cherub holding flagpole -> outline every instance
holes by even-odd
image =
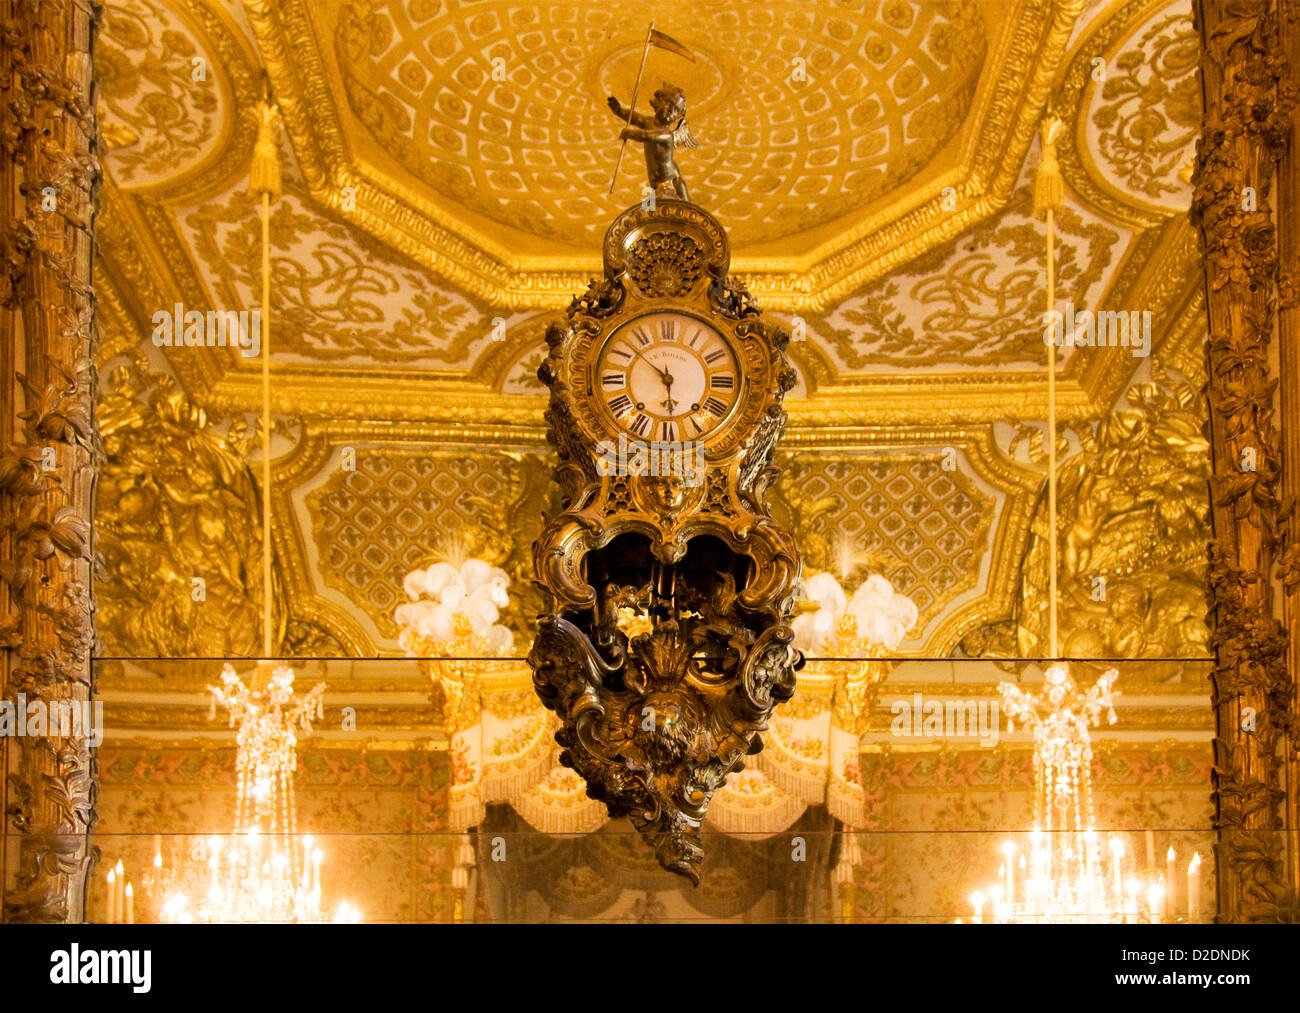
[[[615,96],[609,96],[608,103],[614,114],[628,124],[620,134],[622,141],[610,189],[612,194],[626,141],[633,140],[643,143],[649,184],[656,192],[661,185],[670,185],[680,200],[689,201],[689,195],[674,158],[676,147],[693,148],[698,146],[686,125],[686,99],[681,89],[667,83],[654,93],[651,103],[654,117],[635,112],[636,99],[650,46],[656,46],[676,53],[693,62],[695,57],[682,44],[655,30],[651,22],[630,104],[624,107]]]

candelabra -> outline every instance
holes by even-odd
[[[238,726],[236,764],[237,792],[232,834],[224,842],[220,834],[194,840],[188,856],[179,856],[165,864],[160,840],[155,840],[154,871],[145,883],[157,899],[159,920],[166,922],[323,922],[320,874],[323,855],[308,836],[299,841],[293,783],[296,766],[297,729],[310,733],[312,717],[322,718],[323,682],[295,700],[291,667],[259,661],[253,688],[246,686],[229,664],[223,668],[221,685],[208,687],[212,695],[210,719],[219,705],[227,711],[231,727]],[[360,921],[357,911],[344,901],[333,921]]]

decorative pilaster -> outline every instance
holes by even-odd
[[[2,739],[4,780],[3,919],[16,922],[84,921],[86,879],[93,859],[88,835],[95,818],[95,760],[83,721],[91,695],[92,595],[91,503],[99,449],[93,414],[94,297],[91,282],[93,216],[100,179],[90,53],[97,15],[85,0],[0,0],[0,262],[0,544],[0,685],[7,701],[23,700],[27,723]]]
[[[1216,662],[1212,677],[1216,724],[1214,782],[1216,806],[1219,919],[1225,922],[1286,919],[1294,901],[1288,882],[1284,829],[1286,758],[1295,722],[1287,629],[1280,620],[1279,579],[1291,588],[1300,572],[1289,536],[1288,506],[1283,497],[1282,447],[1274,418],[1278,378],[1270,361],[1270,345],[1277,322],[1278,244],[1271,202],[1272,181],[1284,148],[1291,99],[1281,84],[1287,63],[1279,35],[1279,0],[1196,0],[1194,11],[1202,42],[1201,66],[1205,119],[1199,146],[1192,214],[1201,231],[1206,277],[1209,437],[1212,457],[1211,498],[1212,539],[1209,546],[1209,621]],[[1283,366],[1283,440],[1292,441],[1300,415],[1294,414],[1297,374]]]
[[[1278,317],[1283,463],[1283,490],[1286,500],[1300,503],[1300,100],[1300,3],[1282,3],[1280,9],[1280,52],[1288,55],[1283,86],[1289,99],[1290,131],[1278,167],[1277,217],[1279,262],[1278,287]],[[1295,722],[1300,713],[1300,628],[1300,570],[1293,561],[1284,574],[1286,626],[1289,632],[1288,668],[1293,682],[1292,724],[1287,757],[1286,810],[1290,886],[1293,896],[1300,896],[1300,754],[1300,737]],[[1291,545],[1300,546],[1300,515],[1290,514],[1288,530]]]

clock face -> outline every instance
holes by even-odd
[[[729,341],[713,326],[687,314],[663,310],[638,317],[617,328],[604,343],[597,360],[594,386],[598,397],[619,428],[636,438],[647,441],[676,442],[705,438],[729,417],[738,397],[741,380],[735,351]]]

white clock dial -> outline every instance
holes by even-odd
[[[741,379],[734,349],[718,330],[691,315],[662,310],[636,318],[619,327],[604,344],[597,361],[594,385],[597,395],[617,424],[632,436],[645,441],[676,442],[703,438],[720,426],[731,413],[739,393]]]

